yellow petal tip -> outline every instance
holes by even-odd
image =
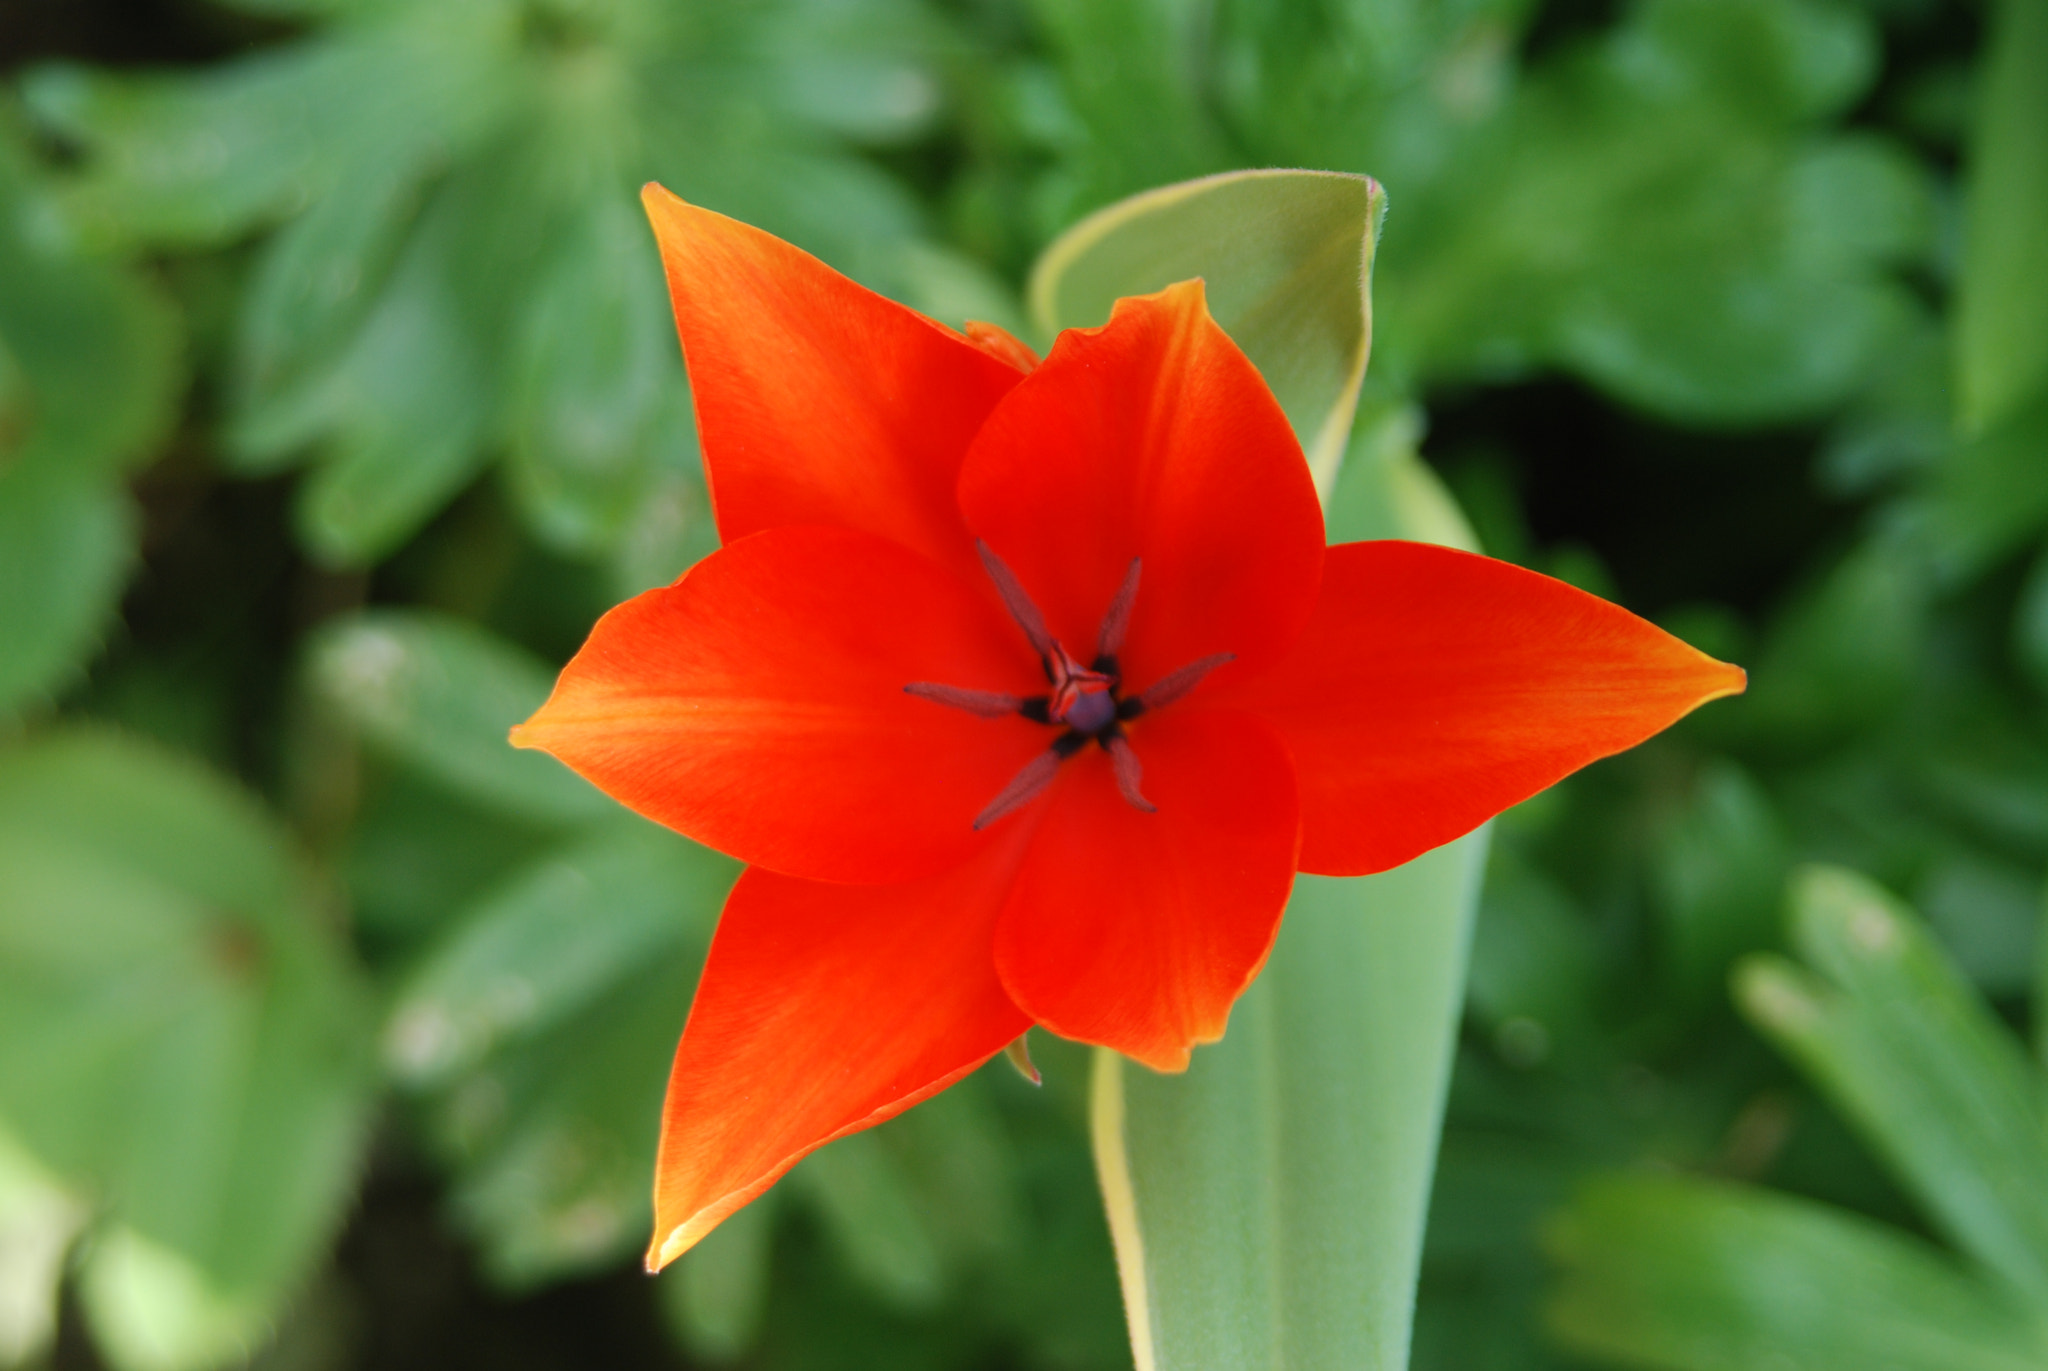
[[[687,1224],[674,1226],[664,1238],[651,1246],[645,1261],[646,1268],[650,1274],[657,1273],[682,1255],[694,1244]]]

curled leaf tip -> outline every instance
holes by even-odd
[[[1035,1087],[1043,1084],[1042,1075],[1031,1059],[1028,1046],[1027,1035],[1021,1034],[1003,1048],[1003,1055],[1022,1077]]]

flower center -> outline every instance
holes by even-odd
[[[1013,573],[985,543],[976,540],[980,556],[1004,603],[1038,654],[1050,692],[1031,697],[922,682],[905,685],[905,692],[986,717],[1017,715],[1064,730],[1042,754],[1030,761],[977,817],[973,825],[978,831],[1029,802],[1049,786],[1061,763],[1095,741],[1109,754],[1119,790],[1130,805],[1146,813],[1157,809],[1142,793],[1142,766],[1122,728],[1124,723],[1184,696],[1212,670],[1233,659],[1233,653],[1213,654],[1173,671],[1136,696],[1122,696],[1118,660],[1139,582],[1140,560],[1135,557],[1103,618],[1093,659],[1086,668],[1048,632],[1043,617]]]
[[[1053,689],[1045,704],[1049,723],[1064,723],[1081,732],[1094,735],[1115,721],[1118,707],[1117,692],[1118,681],[1112,657],[1098,657],[1092,669],[1081,667],[1061,644],[1055,641],[1047,668]]]

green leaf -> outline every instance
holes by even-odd
[[[883,1301],[903,1310],[930,1309],[944,1293],[946,1268],[938,1240],[919,1203],[904,1167],[881,1136],[871,1131],[843,1137],[805,1158],[790,1174],[791,1186],[813,1204],[849,1275]]]
[[[1228,164],[1227,141],[1207,107],[1201,48],[1204,24],[1200,12],[1169,0],[1035,0],[1032,9],[1062,58],[1065,94],[1093,136],[1078,142],[1068,184],[1058,185],[1057,222],[1150,185],[1181,181],[1224,169]]]
[[[180,373],[177,323],[162,297],[120,266],[82,253],[43,191],[6,111],[0,108],[0,607],[0,720],[59,689],[96,649],[135,556],[133,516],[116,480],[122,469],[145,455],[170,421]]]
[[[419,194],[414,168],[379,166],[371,174],[351,178],[349,193],[325,197],[282,228],[259,257],[242,300],[235,360],[236,403],[228,453],[243,471],[264,472],[297,453],[310,419],[332,403],[324,389],[346,383],[332,376],[356,330],[378,301]]]
[[[673,582],[694,563],[718,548],[719,540],[706,486],[698,473],[670,469],[652,486],[620,532],[609,563],[607,583],[613,596],[621,600]],[[672,431],[663,441],[673,455],[697,453],[693,416],[685,396],[683,403],[671,405],[667,422]]]
[[[875,1133],[899,1156],[943,1254],[950,1258],[970,1262],[1010,1252],[1023,1225],[1023,1197],[1018,1193],[1016,1156],[991,1102],[990,1077],[1012,1069],[1007,1062],[994,1065],[880,1127]]]
[[[1296,429],[1320,488],[1329,489],[1347,441],[1369,350],[1371,325],[1368,290],[1384,195],[1371,178],[1313,171],[1235,172],[1153,190],[1100,211],[1064,234],[1048,248],[1033,271],[1029,292],[1033,316],[1043,332],[1105,323],[1117,297],[1148,293],[1189,277],[1205,278],[1211,313],[1260,370]]]
[[[2048,548],[2036,559],[2024,583],[2015,617],[2013,634],[2016,656],[2039,690],[2048,692]]]
[[[1914,887],[1914,900],[1936,939],[1965,978],[1989,998],[2008,999],[2022,997],[2031,986],[2039,918],[2040,877],[2036,869],[1960,845],[1936,858]],[[2044,798],[2038,785],[2026,798],[2038,806]]]
[[[66,198],[69,211],[93,234],[122,243],[185,246],[215,245],[294,213],[322,196],[355,194],[355,175],[376,165],[395,172],[456,153],[500,117],[518,70],[510,63],[519,17],[510,4],[396,5],[366,24],[336,26],[332,37],[304,39],[188,74],[123,75],[60,65],[31,72],[23,93],[34,115],[86,149],[83,173]]]
[[[487,1269],[503,1284],[521,1288],[614,1261],[641,1243],[652,1221],[646,1179],[653,1165],[666,1069],[720,905],[737,869],[729,860],[635,817],[618,815],[546,854],[464,909],[398,990],[385,1035],[386,1059],[401,1082],[430,1091],[434,1140],[455,1168],[455,1208],[482,1243]]]
[[[1326,533],[1332,543],[1393,538],[1415,539],[1479,552],[1479,540],[1460,507],[1418,451],[1424,418],[1418,406],[1381,401],[1367,407],[1354,430],[1334,487],[1325,497]]]
[[[779,103],[795,118],[846,137],[869,142],[899,142],[927,130],[940,110],[943,92],[930,63],[949,47],[948,35],[933,13],[911,0],[880,0],[854,6],[834,0],[797,0],[780,5],[768,21],[764,46],[777,55],[771,87]]]
[[[1733,713],[1736,720],[1811,748],[1875,725],[1901,704],[1924,660],[1924,646],[1931,622],[1931,580],[1916,549],[1887,538],[1874,538],[1854,549],[1815,584],[1792,596],[1778,612],[1755,671],[1754,687]]]
[[[1556,884],[1504,846],[1496,850],[1488,867],[1469,973],[1467,1011],[1492,1029],[1495,1047],[1512,1064],[1532,1067],[1547,1058],[1560,1039],[1582,1038],[1588,1026],[1588,1009],[1596,1000],[1600,950],[1593,925]]]
[[[485,458],[481,445],[489,418],[494,379],[477,339],[468,331],[447,277],[457,256],[473,249],[462,242],[463,219],[447,211],[414,240],[346,357],[299,420],[310,434],[325,426],[323,461],[301,488],[298,512],[301,537],[318,557],[337,566],[373,562],[408,538],[479,470]],[[264,445],[285,441],[280,433],[266,437]]]
[[[582,554],[611,548],[648,496],[662,469],[694,449],[679,443],[670,411],[687,404],[659,262],[637,208],[622,195],[598,195],[577,218],[535,286],[521,328],[513,404],[512,483],[529,525],[553,546]],[[658,461],[665,446],[670,461]]]
[[[522,821],[498,809],[474,805],[428,777],[403,766],[372,769],[363,779],[339,864],[348,889],[352,919],[367,942],[411,942],[426,932],[442,928],[495,885],[532,861],[537,848],[550,846],[559,829],[550,824]]]
[[[0,464],[0,603],[8,608],[0,617],[0,720],[58,688],[97,647],[106,623],[112,618],[134,557],[134,517],[125,493],[117,486],[74,475],[52,465]]]
[[[1962,428],[1971,434],[1992,429],[2024,403],[2048,391],[2048,80],[2048,8],[2034,0],[2002,0],[1994,6],[1969,155],[1966,237],[1956,308],[1958,407]]]
[[[1016,291],[986,266],[958,251],[918,242],[902,244],[897,296],[913,308],[956,328],[971,319],[993,323],[1022,338],[1030,333]]]
[[[1159,1076],[1107,1052],[1097,1054],[1093,1120],[1095,1142],[1139,1368],[1405,1367],[1422,1232],[1462,989],[1464,958],[1487,840],[1469,836],[1383,875],[1347,880],[1301,876],[1267,967],[1237,1005],[1224,1041],[1199,1049],[1184,1077]]]
[[[58,1291],[70,1247],[88,1218],[86,1208],[10,1137],[0,1129],[0,1270],[6,1271],[6,1285],[0,1293],[0,1364],[11,1367],[37,1363],[55,1335],[58,1316]]]
[[[1639,6],[1615,39],[1616,56],[1634,68],[1631,77],[1645,86],[1662,86],[1688,95],[1707,91],[1736,99],[1744,117],[1783,125],[1843,111],[1870,87],[1880,61],[1879,36],[1868,19],[1849,8],[1797,0],[1654,0]]]
[[[1689,1178],[1640,1176],[1606,1179],[1589,1186],[1551,1227],[1548,1244],[1564,1271],[1548,1314],[1552,1329],[1576,1350],[1620,1365],[1671,1371],[1751,1371],[1776,1366],[1815,1371],[2024,1371],[2048,1359],[2048,1325],[1925,1244],[1858,1216],[1767,1192]]]
[[[733,862],[654,824],[629,816],[602,826],[584,839],[545,858],[466,911],[447,939],[412,971],[398,995],[386,1035],[386,1056],[397,1076],[416,1084],[435,1084],[475,1065],[510,1039],[538,1035],[583,1010],[645,965],[708,943],[711,928],[738,867]]]
[[[0,415],[0,466],[49,464],[77,477],[114,474],[146,457],[171,420],[181,378],[178,323],[167,301],[135,275],[82,251],[15,161],[11,126],[0,118],[0,351],[7,355],[11,385],[5,413]]]
[[[1688,421],[1759,422],[1815,413],[1859,386],[1924,311],[1892,268],[1930,256],[1937,222],[1928,174],[1907,149],[1870,135],[1832,136],[1823,131],[1870,88],[1882,50],[1873,17],[1854,6],[1815,0],[1642,0],[1612,27],[1544,46],[1525,77],[1518,73],[1517,39],[1534,7],[1516,3],[1321,5],[1278,11],[1229,4],[1212,13],[1158,0],[1041,0],[1038,10],[1059,53],[1066,103],[1036,122],[1057,163],[1036,188],[1039,204],[1058,217],[1157,181],[1239,164],[1368,170],[1388,187],[1395,212],[1377,261],[1378,373],[1396,392],[1566,368],[1633,402]]]
[[[387,557],[493,462],[504,461],[520,516],[544,542],[588,560],[649,539],[638,517],[695,477],[676,348],[635,189],[649,178],[794,241],[878,288],[895,291],[918,272],[922,206],[895,177],[833,139],[904,139],[930,126],[944,90],[936,64],[958,55],[949,21],[925,0],[796,0],[725,10],[638,2],[531,6],[506,0],[251,0],[262,8],[306,16],[290,40],[196,70],[142,74],[45,67],[26,83],[33,113],[79,152],[63,203],[89,236],[136,247],[214,248],[268,232],[240,306],[226,428],[233,459],[245,472],[270,471],[311,456],[297,511],[299,540],[322,562],[358,566]]]
[[[1238,1005],[1224,1042],[1200,1049],[1185,1076],[1164,1078],[1098,1053],[1092,1110],[1097,1165],[1109,1208],[1139,1371],[1277,1364],[1405,1366],[1423,1222],[1485,840],[1475,834],[1393,872],[1352,882],[1300,878],[1269,963]],[[1032,309],[1045,329],[1100,324],[1114,300],[1200,274],[1208,284],[1212,311],[1276,389],[1325,489],[1337,482],[1371,337],[1366,293],[1382,198],[1372,180],[1307,171],[1225,175],[1146,193],[1084,221],[1050,248],[1032,277]],[[1348,517],[1399,522],[1409,536],[1471,536],[1433,482],[1413,480],[1413,427],[1394,411]]]
[[[45,125],[104,151],[70,197],[71,213],[106,237],[196,243],[220,241],[285,207],[318,167],[311,121],[332,110],[336,92],[372,74],[364,52],[299,45],[191,79],[124,80],[68,65],[32,71],[23,89],[29,108]]]
[[[667,1072],[701,964],[701,947],[683,946],[646,962],[572,1020],[559,1023],[548,1033],[517,1038],[475,1071],[454,1081],[431,1102],[432,1140],[455,1167],[452,1203],[459,1220],[478,1240],[485,1271],[505,1288],[522,1289],[616,1263],[643,1246],[653,1221],[648,1179],[653,1170]]]
[[[1783,888],[1792,861],[1789,840],[1765,790],[1736,764],[1719,759],[1701,773],[1684,808],[1660,826],[1651,860],[1671,985],[1693,1005],[1722,1004],[1729,966],[1739,956],[1776,943]]]
[[[1869,1141],[1951,1241],[2040,1307],[2048,1310],[2048,1150],[2042,1146],[2043,1098],[2024,1051],[1930,938],[1912,912],[1860,875],[1819,867],[1802,874],[1793,888],[1792,929],[1798,950],[1821,974],[1817,977],[1775,957],[1753,958],[1739,973],[1737,997],[1748,1018],[1799,1062]]]
[[[0,336],[0,453],[10,453],[28,425],[32,407],[28,379],[5,341],[4,336]]]
[[[1939,571],[1951,583],[1967,582],[2021,546],[2048,522],[2048,483],[2039,479],[2044,452],[2048,452],[2048,386],[2037,395],[2005,410],[1997,424],[1953,446],[1929,475],[1918,501]]]
[[[80,1271],[79,1298],[99,1351],[117,1371],[205,1371],[243,1364],[269,1340],[276,1311],[265,1301],[222,1289],[204,1272],[180,1254],[125,1228],[117,1228],[96,1238]]]
[[[578,824],[617,813],[609,800],[547,756],[511,748],[505,735],[546,701],[553,673],[526,653],[466,621],[422,611],[374,611],[323,627],[308,647],[307,669],[312,688],[383,750],[480,805],[540,823]]]
[[[238,793],[187,763],[108,735],[70,732],[0,754],[0,1118],[41,1161],[142,1237],[197,1270],[223,1298],[272,1308],[310,1269],[338,1224],[359,1163],[368,1123],[370,1043],[363,986],[324,920],[323,893],[291,855],[291,840]]]
[[[1890,267],[1927,251],[1936,225],[1926,173],[1905,151],[1872,137],[1822,139],[1807,129],[1868,84],[1875,36],[1868,20],[1847,7],[1778,0],[1652,0],[1595,42],[1567,48],[1535,74],[1438,171],[1442,180],[1391,225],[1380,311],[1399,372],[1437,380],[1515,377],[1547,364],[1571,369],[1629,401],[1693,423],[1761,422],[1813,412],[1849,393],[1910,332],[1919,307]]]
[[[753,1345],[766,1310],[775,1220],[781,1191],[773,1188],[726,1219],[661,1278],[662,1310],[675,1334],[695,1357],[718,1363],[734,1361]]]

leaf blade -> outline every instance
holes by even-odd
[[[1372,332],[1368,287],[1385,196],[1372,178],[1332,172],[1269,170],[1226,173],[1152,190],[1097,212],[1063,234],[1041,257],[1028,286],[1033,318],[1044,332],[1105,323],[1115,298],[1150,292],[1198,275],[1207,282],[1211,313],[1258,367],[1294,424],[1320,488],[1328,489],[1342,455],[1365,370]]]
[[[2027,0],[2004,0],[1995,7],[1970,159],[1965,248],[1956,315],[1960,420],[1965,432],[1978,433],[1992,428],[2048,385],[2048,245],[2048,85],[2040,77],[2048,62],[2048,9]]]
[[[1163,1077],[1099,1052],[1094,1087],[1095,1147],[1110,1205],[1138,1365],[1143,1368],[1405,1366],[1424,1215],[1486,839],[1484,833],[1459,840],[1390,873],[1352,880],[1302,877],[1266,971],[1239,1002],[1224,1041],[1201,1050],[1185,1077]]]
[[[1854,1215],[1768,1192],[1690,1178],[1644,1176],[1608,1177],[1589,1186],[1551,1228],[1548,1244],[1565,1269],[1548,1311],[1550,1326],[1574,1347],[1626,1364],[1689,1371],[1739,1371],[1781,1363],[1819,1371],[1857,1371],[1877,1365],[1904,1371],[2022,1371],[2048,1354],[2048,1328],[1926,1244]]]
[[[2048,1155],[2041,1146],[2042,1104],[2023,1051],[1908,910],[1866,879],[1840,869],[1814,869],[1795,882],[1793,928],[1800,951],[1823,975],[1817,978],[1775,957],[1754,958],[1738,972],[1737,1001],[1759,1029],[1797,1060],[1870,1141],[1949,1238],[2039,1307],[2048,1308]]]

